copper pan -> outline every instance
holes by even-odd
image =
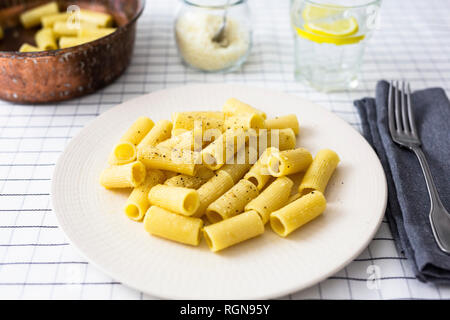
[[[21,103],[43,103],[60,101],[70,99],[91,93],[109,84],[122,74],[130,62],[134,47],[136,31],[136,22],[143,11],[145,0],[78,0],[74,1],[58,0],[61,12],[71,5],[75,4],[82,8],[86,8],[109,13],[114,17],[118,27],[117,31],[108,36],[86,44],[71,48],[33,53],[21,53],[17,51],[21,44],[25,42],[34,44],[33,34],[38,29],[24,30],[20,27],[19,18],[20,13],[30,8],[49,2],[48,0],[1,0],[0,5],[0,23],[5,31],[5,38],[0,41],[0,99]]]

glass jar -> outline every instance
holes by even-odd
[[[246,0],[184,0],[175,20],[174,28],[178,51],[184,63],[198,70],[209,72],[228,72],[238,69],[246,60],[250,53],[252,42],[252,34],[249,8]],[[224,14],[226,14],[226,25],[222,41],[218,42],[211,40],[220,28],[222,24]]]

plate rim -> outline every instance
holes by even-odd
[[[74,239],[71,238],[60,218],[58,211],[58,202],[55,197],[56,189],[55,177],[61,169],[63,156],[71,147],[82,136],[83,132],[94,126],[100,121],[111,113],[117,112],[115,109],[125,104],[129,104],[146,96],[182,89],[208,86],[213,87],[220,87],[225,86],[231,88],[244,87],[250,90],[264,90],[270,94],[285,95],[308,102],[329,115],[336,121],[350,129],[358,136],[369,149],[376,161],[375,162],[383,182],[379,187],[384,189],[382,193],[383,197],[382,214],[380,214],[377,222],[372,229],[372,233],[368,234],[363,244],[348,258],[333,269],[325,273],[321,276],[297,285],[289,286],[282,290],[273,290],[274,292],[267,294],[262,294],[238,298],[241,299],[251,299],[260,300],[277,298],[303,290],[323,281],[332,275],[337,273],[350,263],[367,248],[376,233],[379,229],[384,217],[387,206],[388,192],[386,176],[382,165],[374,149],[362,135],[362,134],[347,122],[336,114],[317,103],[297,95],[270,88],[263,87],[244,84],[243,85],[230,83],[200,83],[198,84],[190,84],[172,87],[154,91],[137,96],[116,105],[92,119],[76,134],[72,137],[58,157],[57,161],[52,174],[50,195],[51,197],[52,210],[54,213],[59,227],[72,247],[93,266],[113,279],[128,287],[161,299],[187,300],[196,299],[183,296],[184,295],[174,295],[168,296],[150,291],[133,284],[123,282],[116,277],[113,272],[104,267],[99,264],[79,247]],[[207,301],[215,298],[203,298]]]

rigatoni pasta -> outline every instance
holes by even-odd
[[[172,136],[172,137],[157,144],[158,147],[177,149],[184,149],[188,150],[195,151],[198,149],[202,150],[202,144],[201,139],[198,143],[197,147],[193,129],[192,131],[187,131],[181,134]]]
[[[65,36],[66,37],[76,37],[79,35],[79,31],[83,28],[93,28],[97,29],[96,26],[85,22],[81,22],[78,24],[72,24],[67,21],[55,21],[52,28],[55,37],[58,38]],[[88,35],[86,36],[94,38],[94,36]],[[80,35],[81,38],[84,35]],[[103,29],[99,29],[97,30],[101,30]]]
[[[232,164],[227,164],[222,167],[219,171],[221,171],[225,172],[232,178],[234,183],[237,183],[251,167],[251,164],[245,163],[242,164],[236,163]]]
[[[142,162],[136,161],[131,163],[123,165],[113,165],[106,169],[101,173],[100,180],[100,184],[106,188],[131,188],[139,186],[144,180],[146,176],[146,169]]]
[[[323,149],[318,152],[315,157],[305,174],[299,187],[299,194],[306,194],[314,190],[324,192],[329,180],[337,166],[340,161],[339,156],[333,151],[329,149]]]
[[[263,112],[254,108],[251,106],[235,98],[229,98],[225,103],[222,109],[226,116],[231,116],[248,113],[253,114],[255,113],[261,115],[263,119],[267,119],[267,115]]]
[[[164,184],[169,186],[189,188],[194,189],[198,189],[211,178],[215,175],[213,171],[204,166],[199,166],[195,175],[193,176],[186,175],[184,174],[176,175],[167,179]]]
[[[38,31],[35,36],[35,40],[37,45],[42,51],[53,50],[58,49],[58,46],[56,42],[55,36],[52,29],[46,28],[45,28]]]
[[[137,151],[136,146],[147,134],[151,130],[154,125],[153,121],[147,117],[140,117],[130,126],[120,139],[119,143],[115,145],[109,159],[109,164],[123,164],[131,162],[135,160],[137,156]]]
[[[155,124],[150,118],[142,116],[137,119],[129,128],[123,135],[120,140],[123,141],[128,141],[135,145],[138,145],[150,131],[154,126]]]
[[[196,190],[187,188],[169,186],[161,184],[153,187],[148,194],[148,198],[151,205],[155,205],[173,212],[187,216],[190,216],[194,214],[198,208],[200,203],[199,200],[199,196]]]
[[[262,192],[254,199],[249,202],[245,207],[245,211],[249,211],[253,210],[259,214],[264,224],[268,222],[270,217],[270,213],[279,209],[284,206],[288,203],[289,196],[293,185],[293,181],[287,177],[280,177],[274,181]]]
[[[312,157],[311,153],[307,150],[303,148],[297,148],[299,149],[287,150],[279,152],[272,152],[269,157],[267,164],[267,168],[270,174],[275,177],[285,176],[287,175],[305,171],[312,162]]]
[[[125,204],[124,211],[129,218],[137,222],[143,221],[144,228],[149,234],[174,241],[195,246],[199,244],[202,233],[211,251],[216,252],[264,233],[264,225],[269,222],[272,230],[283,238],[321,214],[326,209],[326,201],[323,193],[334,170],[339,162],[338,154],[328,149],[319,150],[313,161],[311,153],[306,148],[296,148],[299,127],[297,116],[293,114],[267,120],[265,113],[232,97],[224,104],[222,112],[212,111],[173,112],[171,120],[161,120],[155,123],[146,117],[141,117],[130,127],[115,146],[109,160],[111,166],[102,172],[99,182],[106,188],[134,188]],[[296,192],[299,179],[299,193],[292,194],[293,188]],[[55,16],[53,24],[58,26],[58,20]]]
[[[264,230],[264,226],[259,215],[254,211],[249,211],[244,213],[211,225],[206,226],[203,231],[206,242],[211,250],[215,252],[219,251],[236,244],[263,234]]]
[[[118,29],[114,28],[97,28],[90,25],[81,25],[81,27],[78,31],[77,36],[81,37],[85,37],[100,38],[105,37],[113,33]]]
[[[70,15],[69,13],[65,12],[63,13],[56,13],[48,15],[42,16],[40,20],[41,20],[41,23],[44,28],[53,28],[54,24],[57,22],[65,22],[69,19]]]
[[[40,26],[43,28],[35,33],[35,41],[40,51],[63,49],[80,45],[97,40],[98,39],[107,36],[117,30],[113,27],[114,21],[113,17],[109,14],[85,9],[70,11],[71,7],[67,7],[67,12],[59,12],[59,7],[57,2],[53,1],[28,10],[22,13],[19,18],[24,28],[28,29]],[[19,49],[20,52],[33,52],[38,51],[33,48],[26,45]]]
[[[273,129],[275,130],[260,129],[258,133],[257,142],[257,149],[260,154],[268,148],[273,147],[278,149],[281,151],[292,149],[294,149],[296,145],[296,137],[294,131],[290,128],[285,129]]]
[[[194,152],[187,150],[179,150],[163,148],[159,148],[148,146],[144,146],[138,149],[137,159],[143,163],[148,168],[164,170],[185,174],[192,176],[195,175],[197,167],[198,159],[200,155]]]
[[[166,120],[159,120],[153,127],[138,144],[138,148],[141,148],[145,146],[149,146],[153,147],[166,140],[170,138],[171,134],[172,127],[172,123],[170,121]]]
[[[186,130],[194,130],[196,124],[200,124],[203,134],[208,130],[216,130],[222,133],[225,131],[224,128],[225,115],[221,112],[199,111],[201,112],[176,112],[172,114],[173,128],[175,130],[183,129]]]
[[[225,121],[225,130],[232,129],[234,130],[239,129],[247,130],[252,128],[256,129],[265,128],[265,121],[263,117],[259,114],[255,113],[247,113],[243,114],[227,117]]]
[[[144,219],[144,226],[146,231],[151,234],[160,237],[174,241],[195,246],[196,246],[200,243],[201,235],[200,233],[203,225],[203,220],[198,218],[182,216],[156,206],[151,206],[147,212]]]
[[[82,9],[77,13],[78,17],[81,21],[90,23],[99,27],[110,27],[112,26],[114,21],[111,15],[106,13]]]
[[[136,160],[137,155],[137,151],[136,146],[132,143],[128,141],[122,141],[120,142],[114,146],[113,151],[110,155],[109,160],[108,160],[111,165],[119,165],[128,163],[133,161]]]
[[[231,189],[226,192],[219,198],[209,205],[206,211],[206,215],[208,219],[211,223],[215,223],[232,217],[244,211],[245,206],[252,200],[258,196],[258,191],[254,184],[253,184],[247,180],[243,179],[231,188]]]
[[[234,183],[233,179],[227,172],[219,170],[213,177],[200,187],[197,191],[199,195],[200,203],[199,207],[193,216],[198,217],[202,217],[204,214],[207,207],[232,187],[233,187]]]
[[[265,150],[258,160],[245,175],[243,179],[246,179],[252,183],[256,186],[258,190],[262,190],[263,188],[269,180],[271,176],[267,169],[269,159],[271,154],[275,152],[279,152],[279,150],[271,147]]]
[[[294,134],[298,134],[299,132],[299,125],[297,117],[295,114],[291,114],[285,116],[277,117],[273,119],[269,119],[265,121],[265,125],[267,129],[285,129],[290,128],[293,130]]]
[[[32,9],[26,11],[20,15],[20,20],[24,28],[31,28],[40,25],[42,16],[50,15],[55,14],[59,12],[58,4],[55,2],[51,2],[46,4],[45,4]]]
[[[221,168],[225,163],[229,159],[233,158],[234,154],[245,145],[246,135],[245,130],[227,130],[217,139],[201,151],[202,159],[205,165],[212,170],[216,170]]]
[[[59,39],[59,48],[62,49],[78,46],[83,44],[91,42],[95,40],[96,40],[96,38],[88,37],[68,37],[64,36]]]
[[[136,221],[140,221],[143,219],[146,212],[150,206],[150,203],[148,199],[148,194],[151,189],[155,186],[162,183],[166,177],[162,171],[158,170],[149,169],[146,173],[146,178],[142,184],[134,188],[127,200],[124,209],[125,214],[131,219]]]
[[[298,228],[319,216],[326,209],[326,200],[322,193],[318,191],[314,191],[306,195],[305,195],[276,211],[271,213],[270,218],[270,224],[273,230],[280,236],[285,237]]]

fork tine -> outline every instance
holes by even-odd
[[[393,106],[394,100],[393,93],[394,95],[394,89],[393,82],[391,79],[389,87],[388,104],[388,118],[389,128],[391,135],[393,135],[395,131],[394,114],[394,110]]]
[[[411,84],[407,83],[407,89],[406,93],[407,99],[407,104],[408,114],[409,124],[412,133],[415,138],[418,138],[418,135],[415,123],[415,120],[414,115],[412,110],[411,97],[411,92],[410,85]]]
[[[400,110],[399,91],[398,87],[400,82],[396,81],[395,90],[395,99],[394,108],[396,124],[397,132],[403,131],[402,130],[402,126],[401,121]]]
[[[403,129],[406,133],[410,133],[410,131],[408,123],[408,119],[406,101],[406,97],[405,81],[402,81],[402,90],[400,91],[401,97],[401,115],[403,127]]]

